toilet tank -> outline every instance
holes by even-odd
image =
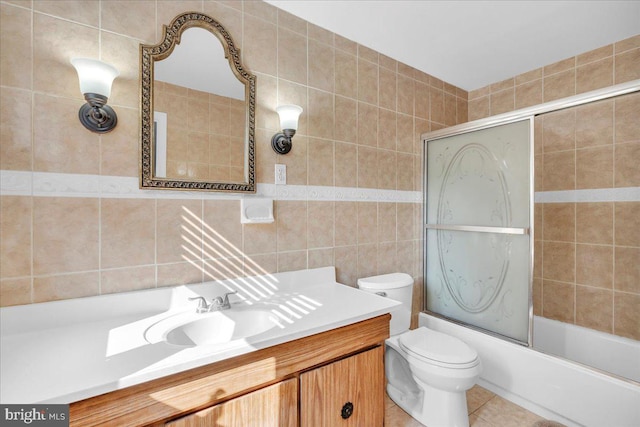
[[[410,275],[403,273],[392,273],[381,275],[357,279],[357,284],[358,288],[364,291],[380,295],[403,303],[391,312],[392,318],[390,322],[390,335],[396,335],[408,330],[410,326],[413,289],[413,279]]]

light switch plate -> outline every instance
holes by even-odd
[[[286,165],[280,164],[276,164],[275,167],[275,183],[276,185],[280,184],[282,185],[286,185]]]

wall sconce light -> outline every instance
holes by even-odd
[[[292,147],[292,138],[295,134],[298,126],[298,119],[303,110],[300,106],[294,105],[284,105],[276,107],[276,112],[279,114],[282,133],[276,133],[272,138],[272,147],[276,153],[284,155],[288,153]]]
[[[81,123],[88,129],[93,132],[100,133],[105,133],[111,131],[117,125],[117,116],[114,110],[106,104],[110,94],[113,80],[120,74],[115,67],[97,60],[84,58],[74,58],[70,61],[77,71],[81,90],[87,103],[82,106],[79,111],[79,118]]]

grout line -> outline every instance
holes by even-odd
[[[35,51],[35,43],[34,16],[33,3],[31,3],[30,14],[30,23],[31,27],[30,36],[31,73],[30,90],[32,91],[30,95],[31,109],[31,127],[30,131],[31,141],[31,154],[30,158],[31,170],[35,169],[35,107],[35,100],[36,94],[34,90],[34,81],[35,67],[34,63]],[[29,204],[30,208],[30,302],[35,303],[35,274],[34,249],[35,245],[34,230],[36,222],[35,219],[35,199],[33,196],[33,182],[31,179],[29,191],[31,195]]]
[[[97,262],[98,266],[97,279],[97,294],[102,296],[102,249],[103,227],[102,214],[103,202],[103,198],[98,198],[97,201],[98,208],[97,215],[98,226],[97,251]],[[103,0],[98,0],[98,58],[102,61],[102,43],[103,39],[102,24],[102,12]],[[98,135],[98,170],[100,175],[102,175],[102,167],[103,139],[102,135]]]
[[[613,249],[612,264],[613,262],[612,271],[612,290],[611,313],[611,333],[615,335],[616,333],[616,306],[615,302],[616,282],[615,256],[616,250],[616,217],[615,200],[612,204],[612,239]],[[618,97],[613,98],[612,119],[613,156],[613,184],[615,187],[616,165],[617,137],[616,130],[616,104],[619,99]],[[614,82],[615,80],[615,45],[614,47],[614,55],[613,66]]]

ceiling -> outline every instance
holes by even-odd
[[[292,14],[463,89],[474,90],[519,74],[640,34],[640,0],[624,1],[579,1],[511,1],[351,0],[264,0]]]

